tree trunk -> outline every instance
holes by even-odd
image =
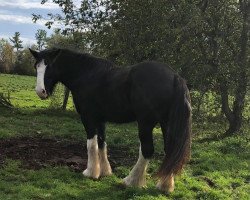
[[[240,84],[238,84],[238,86],[236,90],[234,105],[232,110],[230,109],[228,97],[228,89],[224,82],[220,82],[221,104],[222,102],[222,111],[225,115],[229,123],[229,127],[225,134],[225,136],[229,136],[234,134],[238,132],[240,130],[242,123],[242,113],[244,105],[244,101],[246,92],[246,85],[242,86],[241,90],[238,89]]]
[[[0,94],[0,107],[3,107],[12,108],[13,106],[10,101],[10,99],[9,94],[7,97],[5,96],[1,93]]]
[[[66,110],[66,108],[69,96],[70,90],[66,87],[65,86],[64,96],[63,105],[62,106],[62,110]]]
[[[237,61],[238,65],[238,69],[239,73],[237,85],[235,91],[235,102],[234,100],[232,111],[230,110],[228,102],[228,91],[226,87],[223,83],[220,87],[221,91],[222,103],[222,109],[226,116],[229,122],[229,127],[225,134],[227,136],[229,136],[237,133],[240,129],[242,124],[242,120],[243,116],[242,115],[244,107],[245,99],[247,88],[247,84],[248,80],[247,76],[248,64],[249,64],[247,54],[248,56],[248,51],[247,47],[248,43],[249,25],[249,21],[250,3],[240,1],[241,5],[241,10],[243,19],[242,30],[239,43],[240,50]]]

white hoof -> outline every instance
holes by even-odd
[[[174,178],[172,177],[163,181],[161,180],[157,183],[156,188],[164,192],[170,193],[174,191]]]
[[[112,170],[110,166],[108,167],[110,168],[105,169],[101,169],[100,176],[104,177],[105,176],[111,176],[112,174]]]
[[[123,184],[127,186],[140,187],[145,187],[146,185],[146,179],[144,176],[143,178],[133,177],[135,178],[128,176],[123,179]]]
[[[100,170],[97,169],[93,170],[91,170],[87,169],[83,171],[83,175],[86,177],[96,179],[98,179],[100,175]]]

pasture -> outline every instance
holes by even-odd
[[[0,74],[0,92],[10,95],[11,102],[16,107],[12,109],[0,108],[0,199],[106,199],[135,199],[139,200],[156,199],[250,199],[250,173],[249,169],[250,161],[250,125],[245,122],[243,132],[239,135],[222,139],[217,138],[226,130],[226,123],[222,119],[194,120],[193,125],[193,131],[192,154],[191,159],[181,176],[176,177],[175,191],[170,194],[163,194],[155,188],[156,181],[152,178],[163,157],[163,143],[160,128],[156,127],[154,131],[155,155],[149,166],[147,178],[147,188],[140,189],[131,187],[125,188],[121,186],[121,179],[125,177],[136,162],[138,155],[137,125],[133,123],[120,125],[108,124],[107,133],[108,152],[113,170],[113,175],[96,181],[84,178],[81,172],[85,169],[87,156],[86,147],[86,135],[79,118],[70,99],[66,112],[56,108],[63,89],[59,88],[53,100],[40,101],[34,90],[35,82],[35,77]]]

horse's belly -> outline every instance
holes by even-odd
[[[122,109],[114,106],[104,113],[105,119],[105,121],[117,123],[128,123],[136,120],[134,113],[129,109]]]

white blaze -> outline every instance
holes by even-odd
[[[41,62],[37,64],[36,69],[37,67],[37,77],[36,92],[38,96],[42,98],[46,98],[47,96],[45,89],[44,81],[44,77],[46,69],[46,66],[43,59]]]

